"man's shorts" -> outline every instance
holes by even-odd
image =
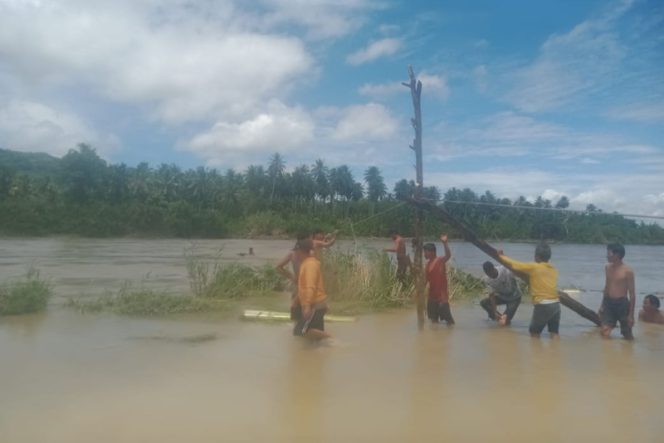
[[[449,324],[455,324],[454,320],[452,316],[449,303],[443,303],[436,300],[428,299],[427,304],[427,314],[429,319],[434,322],[445,321]]]
[[[627,297],[616,298],[604,297],[600,314],[600,321],[603,326],[614,328],[616,325],[619,321],[622,335],[631,334],[631,328],[628,326],[627,321],[629,313],[629,301]]]
[[[297,303],[290,306],[290,320],[293,321],[299,321],[302,317],[302,311],[301,307],[299,303]]]
[[[546,325],[548,332],[552,334],[559,334],[559,326],[561,313],[560,302],[545,304],[535,304],[529,330],[530,333],[540,335]]]
[[[312,309],[312,312],[308,318],[303,318],[300,310],[300,318],[298,319],[293,331],[293,335],[298,336],[302,336],[306,334],[310,329],[314,329],[324,331],[324,317],[326,313],[327,309],[326,307],[321,307]]]

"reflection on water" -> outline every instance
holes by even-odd
[[[603,341],[593,326],[576,327],[564,311],[562,328],[586,333],[570,333],[559,341],[531,339],[523,328],[501,329],[486,321],[479,307],[456,305],[457,327],[417,330],[414,312],[402,311],[363,317],[357,322],[329,325],[342,346],[312,346],[291,336],[289,324],[243,323],[235,320],[215,321],[198,316],[157,320],[76,314],[58,309],[26,328],[16,319],[0,320],[0,348],[4,351],[0,370],[0,441],[7,443],[241,441],[307,442],[372,441],[388,442],[419,441],[546,441],[655,442],[663,431],[664,387],[662,380],[664,328],[636,328],[637,337],[648,337],[630,344],[618,339]],[[517,312],[516,323],[522,326],[529,320],[529,305]]]
[[[328,325],[341,345],[329,347],[312,346],[291,336],[289,324],[247,323],[205,315],[165,319],[139,319],[108,315],[81,315],[56,307],[66,296],[117,289],[128,281],[158,289],[188,290],[184,252],[193,246],[197,254],[211,259],[221,250],[223,260],[237,260],[258,265],[277,261],[292,245],[292,241],[224,240],[213,241],[40,239],[36,240],[0,240],[0,280],[22,275],[28,265],[35,265],[53,284],[58,296],[48,314],[0,318],[0,443],[152,442],[304,442],[502,441],[585,442],[662,441],[664,402],[664,326],[636,324],[636,342],[600,339],[597,329],[568,310],[563,310],[560,341],[530,339],[527,329],[532,307],[523,302],[510,328],[497,328],[477,305],[453,304],[457,327],[417,330],[414,312],[407,310],[362,317],[359,322]],[[554,261],[561,271],[561,284],[596,290],[603,286],[603,246],[554,245]],[[662,248],[628,247],[628,258],[637,273],[638,293],[664,291]],[[468,270],[478,270],[485,257],[468,244],[452,243],[456,264]],[[530,259],[533,245],[502,245],[515,258]],[[588,291],[579,298],[593,308],[599,304],[599,293]],[[385,241],[365,241],[372,247],[385,246]],[[256,256],[239,255],[253,246]]]

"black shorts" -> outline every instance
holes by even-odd
[[[307,318],[303,318],[301,314],[301,307],[300,310],[300,317],[295,325],[293,332],[293,335],[297,336],[301,336],[306,334],[310,329],[314,329],[324,331],[324,317],[326,313],[327,308],[322,307],[313,309],[311,315]]]
[[[622,335],[631,334],[631,327],[628,326],[627,322],[629,314],[629,301],[627,297],[623,297],[616,299],[608,297],[604,297],[600,314],[600,321],[603,326],[607,326],[613,329],[619,321],[620,325]]]
[[[529,333],[540,335],[546,325],[548,332],[552,334],[559,334],[559,326],[561,313],[560,302],[545,304],[538,304],[534,306],[533,313],[529,329]]]
[[[449,303],[444,303],[434,300],[429,299],[427,302],[427,314],[429,319],[434,322],[445,321],[449,324],[455,324],[454,320],[452,316]]]
[[[302,317],[302,311],[301,307],[299,303],[290,306],[290,320],[293,321],[299,321]]]

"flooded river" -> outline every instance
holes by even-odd
[[[527,329],[532,307],[524,302],[509,330],[495,327],[476,304],[453,304],[457,327],[418,330],[412,309],[364,316],[354,323],[328,323],[329,330],[337,337],[334,346],[316,348],[290,336],[289,324],[251,322],[211,314],[157,319],[130,318],[111,315],[82,315],[59,306],[67,295],[98,294],[130,282],[163,289],[188,290],[183,252],[193,244],[178,240],[104,240],[33,239],[27,240],[0,240],[0,280],[20,275],[32,264],[53,284],[57,296],[46,314],[0,318],[0,443],[152,442],[393,442],[416,441],[664,442],[664,327],[640,324],[635,328],[636,342],[602,341],[595,327],[564,308],[559,341],[529,339]],[[553,247],[553,261],[561,271],[561,285],[584,288],[581,299],[590,306],[598,304],[603,280],[604,247],[565,245]],[[196,241],[195,254],[212,257],[221,248],[222,258],[259,264],[280,259],[292,241]],[[628,246],[626,261],[636,268],[639,302],[644,293],[664,291],[664,248]],[[468,270],[476,270],[485,258],[468,244],[451,243],[457,265]],[[533,245],[503,245],[507,254],[530,260]],[[253,246],[256,256],[240,256]],[[374,246],[386,246],[386,242],[366,242]]]

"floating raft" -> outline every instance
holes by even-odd
[[[241,318],[247,320],[258,320],[281,321],[290,321],[290,313],[286,312],[269,311],[259,310],[244,310]],[[352,322],[356,321],[356,317],[346,316],[326,315],[324,320],[334,322]]]

